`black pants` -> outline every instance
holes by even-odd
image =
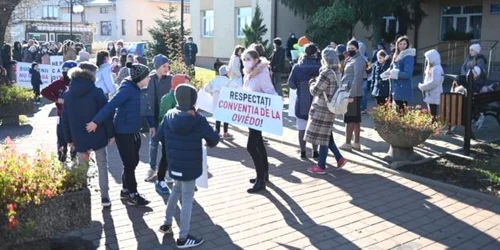
[[[382,106],[385,105],[386,102],[388,97],[386,96],[377,96],[376,98],[377,104],[378,106]]]
[[[397,104],[397,109],[400,111],[404,110],[406,106],[407,108],[408,106],[408,101],[399,100],[395,100],[396,106]]]
[[[161,181],[165,179],[166,173],[168,169],[168,164],[166,154],[165,144],[162,141],[161,154],[162,154],[161,157],[158,170],[157,177],[158,180]]]
[[[135,176],[135,170],[139,162],[139,152],[141,145],[141,139],[139,133],[135,133],[133,134],[116,134],[115,139],[116,143],[124,168],[122,176],[122,183],[123,189],[127,189],[131,193],[137,193],[137,184]]]
[[[34,84],[33,86],[32,84],[34,95],[35,93],[35,100],[39,100],[40,96],[40,85],[36,84]]]
[[[257,174],[257,178],[261,178],[261,179],[265,178],[267,172],[269,167],[266,148],[265,147],[261,131],[256,130],[252,129],[249,129],[249,133],[247,145],[247,150],[251,156],[253,160],[256,170]]]
[[[436,122],[437,121],[438,111],[439,105],[435,104],[429,104],[429,107],[433,122]]]
[[[56,130],[57,134],[57,144],[58,160],[62,162],[65,162],[66,160],[68,149],[67,145],[68,143],[64,135],[63,131],[62,124],[58,123],[57,126]],[[71,154],[71,158],[74,159],[76,156],[77,152],[73,149],[70,154]],[[59,149],[63,148],[62,149],[62,150]]]
[[[220,131],[221,123],[220,121],[216,121],[216,130],[220,135]],[[224,133],[228,133],[228,125],[230,124],[226,123],[223,123],[223,131]]]

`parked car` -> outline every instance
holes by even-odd
[[[146,57],[147,47],[147,43],[145,42],[135,42],[129,44],[128,53],[130,54],[137,55],[142,57]]]

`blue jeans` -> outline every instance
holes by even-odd
[[[363,90],[363,95],[361,105],[361,109],[362,111],[366,111],[367,109],[368,99],[370,95],[369,86],[368,87],[368,82],[367,80],[363,80],[362,86]]]
[[[333,136],[334,135],[330,135],[329,143],[328,146],[321,145],[319,150],[318,165],[321,169],[325,169],[326,167],[326,159],[328,155],[328,149],[330,149],[334,155],[337,162],[342,158],[342,156],[334,141]]]
[[[159,141],[154,139],[155,138],[150,138],[149,147],[150,165],[151,169],[156,170],[158,154]]]
[[[188,181],[181,181],[175,180],[171,193],[168,200],[164,225],[172,225],[172,222],[177,205],[180,198],[181,200],[180,226],[179,239],[185,239],[189,233],[192,209],[192,205],[194,200],[194,196],[196,184],[196,180]]]

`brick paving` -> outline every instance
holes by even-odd
[[[255,175],[251,159],[246,151],[246,129],[232,127],[235,137],[234,141],[224,141],[216,149],[209,149],[209,189],[201,189],[196,193],[191,226],[191,234],[204,237],[205,243],[197,249],[373,249],[500,249],[500,203],[491,203],[413,181],[366,167],[371,164],[380,164],[379,156],[387,149],[370,127],[369,121],[364,123],[363,134],[368,145],[363,154],[345,154],[349,160],[363,164],[348,163],[343,170],[337,171],[329,168],[327,176],[312,176],[305,169],[313,163],[299,159],[295,132],[291,128],[291,120],[286,120],[285,136],[278,138],[270,136],[268,148],[271,183],[266,192],[256,195],[247,194],[246,189],[251,187],[247,180]],[[92,183],[92,227],[67,233],[64,236],[75,236],[91,241],[99,249],[175,249],[174,240],[179,230],[174,222],[174,235],[163,235],[156,231],[163,221],[167,198],[156,193],[153,184],[139,181],[139,191],[147,196],[152,202],[148,208],[137,208],[124,205],[118,197],[121,186],[121,166],[119,157],[115,146],[110,146],[109,153],[110,192],[113,204],[111,209],[101,209],[96,179]],[[0,140],[8,135],[14,137],[19,146],[20,151],[32,154],[38,148],[55,152],[55,126],[57,121],[52,105],[45,105],[30,121],[30,125],[18,128],[0,127]],[[456,137],[450,137],[453,144],[442,142],[442,138],[431,141],[423,149],[434,153],[445,147],[458,148],[460,143]],[[137,169],[138,180],[142,179],[148,167],[147,137],[143,137],[140,164]],[[338,144],[344,139],[341,132],[336,137]],[[333,157],[329,157],[328,164],[334,164]],[[443,145],[436,148],[438,141]]]

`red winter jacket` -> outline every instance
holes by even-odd
[[[68,87],[64,82],[64,77],[62,77],[50,84],[41,91],[41,95],[47,99],[53,102],[57,102],[58,98],[62,98]],[[56,103],[57,111],[57,115],[60,116],[62,115],[63,105],[58,103]]]

